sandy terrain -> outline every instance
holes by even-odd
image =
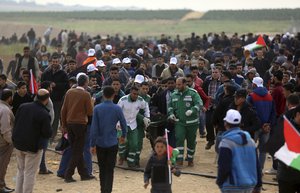
[[[200,19],[204,14],[204,12],[192,11],[188,13],[183,17],[182,17],[180,21],[185,21],[195,19]]]
[[[76,183],[67,184],[61,179],[57,177],[56,173],[61,156],[48,150],[46,161],[49,169],[53,171],[56,174],[49,175],[38,175],[34,189],[34,193],[52,193],[56,192],[73,193],[89,193],[100,192],[99,180],[85,181],[81,182],[78,173],[73,177],[78,180]],[[201,192],[218,193],[219,189],[215,184],[215,179],[208,178],[183,174],[179,177],[173,177],[173,183],[172,188],[174,193],[195,193]],[[146,191],[143,187],[143,173],[141,172],[130,171],[117,168],[115,171],[115,176],[113,192],[118,193],[143,193],[150,192],[150,185]],[[216,175],[216,164],[214,164],[215,154],[213,150],[204,150],[205,143],[204,139],[198,139],[196,156],[195,161],[195,166],[192,168],[187,167],[187,162],[182,170],[184,172],[188,172],[203,173],[211,175]],[[8,173],[6,177],[8,186],[11,187],[15,187],[16,165],[16,158],[13,154],[8,170]],[[150,147],[149,142],[146,138],[144,141],[144,149],[141,160],[141,166],[144,167],[150,152]],[[270,185],[264,185],[265,193],[273,193],[277,192],[277,187]],[[98,166],[94,163],[94,174],[98,177]],[[264,179],[271,182],[273,176],[269,176],[265,175]],[[269,168],[271,163],[271,159],[267,159],[266,168]],[[95,156],[93,161],[97,161]]]

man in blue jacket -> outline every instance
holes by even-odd
[[[260,128],[255,134],[255,138],[259,141],[258,147],[259,153],[259,159],[262,170],[263,171],[265,161],[266,157],[266,150],[265,146],[269,138],[270,132],[276,121],[275,119],[276,117],[275,104],[271,95],[268,91],[263,85],[263,79],[259,77],[255,77],[252,82],[253,84],[253,92],[250,93],[247,99],[247,102],[252,105],[257,114],[259,118],[261,123]]]
[[[256,146],[249,133],[240,129],[239,125],[241,121],[241,114],[236,110],[232,109],[228,110],[224,119],[224,125],[226,130],[223,134],[221,142],[219,146],[218,173],[216,184],[220,187],[222,193],[253,193],[251,192],[259,193],[261,188],[261,176],[260,167],[256,151]]]
[[[125,143],[126,131],[127,124],[122,110],[120,107],[112,102],[113,101],[115,92],[113,88],[109,86],[103,89],[103,96],[105,101],[94,108],[93,117],[91,128],[91,146],[96,148],[98,163],[100,171],[99,175],[100,179],[101,192],[112,193],[113,177],[114,170],[118,148],[117,131],[116,126],[119,121],[122,130],[122,134],[119,140],[121,144]]]

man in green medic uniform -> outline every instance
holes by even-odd
[[[143,145],[143,139],[145,136],[145,132],[144,115],[145,111],[142,109],[141,108],[138,114],[137,115],[137,119],[136,117],[137,122],[138,140],[136,156],[136,161],[137,161],[136,165],[139,167],[140,166],[139,164],[140,156]],[[147,101],[148,107],[150,102],[151,97],[148,94],[149,90],[149,86],[148,82],[143,82],[139,88],[139,96],[143,98],[146,103]]]
[[[193,166],[193,160],[195,151],[196,141],[196,135],[199,124],[199,111],[202,107],[203,103],[197,91],[191,88],[187,87],[185,78],[181,77],[176,80],[176,86],[177,90],[172,93],[170,102],[168,106],[168,113],[169,119],[175,122],[176,146],[180,152],[177,158],[177,166],[183,166],[184,142],[186,138],[187,141],[187,150],[188,166]]]
[[[142,97],[138,96],[139,89],[135,86],[133,86],[130,90],[130,94],[124,96],[119,100],[118,104],[121,108],[124,114],[127,124],[127,130],[128,128],[126,143],[124,144],[120,144],[119,147],[119,165],[122,165],[126,157],[127,157],[127,162],[129,167],[137,167],[136,154],[138,150],[138,142],[137,119],[137,115],[140,111],[142,108],[144,111],[144,116],[143,120],[145,127],[149,127],[148,126],[150,122],[150,113],[148,104],[144,100]]]

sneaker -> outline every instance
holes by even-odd
[[[72,178],[66,178],[65,177],[64,182],[68,183],[72,183],[77,181],[71,177]]]
[[[270,169],[265,171],[265,174],[272,175],[276,175],[277,174],[277,170],[276,170],[272,168]]]
[[[211,147],[215,144],[214,141],[210,141],[206,144],[205,149],[207,150],[211,149]]]
[[[90,180],[95,179],[95,176],[93,175],[86,175],[88,176],[83,176],[81,177],[81,181],[86,181]]]
[[[0,193],[10,193],[14,191],[14,189],[9,189],[5,187],[1,188],[0,189]]]
[[[53,172],[49,170],[44,170],[46,171],[40,170],[39,173],[40,174],[44,175],[53,174]]]
[[[60,174],[57,174],[57,177],[64,179],[65,178],[64,175]]]
[[[15,189],[11,188],[5,186],[5,189],[9,191],[15,191]]]

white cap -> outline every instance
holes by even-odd
[[[224,119],[222,119],[228,123],[233,124],[240,124],[241,120],[241,115],[237,110],[231,109],[229,110],[228,110]]]
[[[137,49],[137,54],[141,56],[145,53],[144,52],[142,48],[138,48],[140,49]]]
[[[123,59],[122,62],[123,63],[127,64],[130,63],[131,63],[131,62],[130,58],[127,57]]]
[[[170,64],[177,64],[177,58],[176,57],[172,57],[170,60]]]
[[[115,58],[112,60],[112,64],[120,64],[121,62],[119,58]]]
[[[99,71],[98,70],[94,65],[95,64],[89,64],[87,67],[87,72]]]
[[[254,79],[253,77],[252,83],[256,85],[258,87],[263,87],[263,79],[260,77],[255,77]]]
[[[145,79],[143,75],[139,75],[139,74],[135,76],[134,82],[137,83],[141,84],[142,83],[146,80]]]
[[[78,81],[78,80],[81,75],[85,75],[86,77],[86,74],[82,72],[81,72],[77,74],[76,77],[76,81]]]
[[[95,54],[95,49],[89,49],[88,52],[88,56],[94,56]]]
[[[105,49],[109,51],[113,50],[112,49],[112,46],[110,45],[106,45]]]
[[[96,67],[105,67],[106,66],[104,62],[102,60],[98,60],[96,64]]]

